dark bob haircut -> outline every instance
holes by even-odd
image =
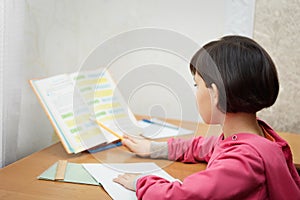
[[[262,109],[273,105],[278,95],[279,89],[279,83],[276,68],[271,58],[265,50],[261,46],[251,39],[243,36],[225,36],[219,40],[210,42],[197,51],[191,60],[190,65],[190,69],[193,75],[196,73],[200,75],[209,89],[213,83],[217,86],[219,94],[219,100],[218,107],[222,112],[235,113],[239,112],[254,113]]]

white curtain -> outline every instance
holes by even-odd
[[[226,17],[224,35],[231,34],[235,34],[242,35],[253,38],[254,17],[255,11],[255,0],[227,0],[226,3],[226,7],[225,9]]]
[[[24,84],[24,80],[22,76],[22,72],[24,65],[24,24],[24,0],[1,0],[0,7],[0,74],[0,117],[1,121],[0,130],[0,166],[2,167],[14,162],[17,158],[17,151],[19,122],[21,103],[21,92],[22,84]]]

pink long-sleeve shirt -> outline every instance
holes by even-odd
[[[254,134],[246,133],[240,133],[225,139],[223,135],[219,137],[211,137],[207,138],[199,137],[190,140],[172,139],[168,140],[168,145],[169,159],[179,161],[193,163],[206,161],[208,164],[206,170],[195,173],[184,179],[182,183],[178,182],[171,182],[159,177],[150,175],[138,179],[136,187],[136,192],[138,199],[153,199],[157,200],[162,199],[228,199],[263,199],[282,200],[287,199],[291,200],[295,199],[300,200],[300,179],[292,160],[292,155],[289,147],[287,143],[277,135],[275,131],[262,121],[259,120],[259,124],[265,131],[269,139]]]

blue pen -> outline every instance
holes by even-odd
[[[143,121],[150,124],[154,124],[169,128],[178,130],[179,128],[175,126],[170,125],[166,125],[166,124],[153,121],[146,119],[142,119],[142,121]]]

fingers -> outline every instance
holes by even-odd
[[[120,174],[115,178],[113,179],[115,182],[124,180],[125,181],[130,181],[137,176],[141,174],[134,174],[126,173],[124,174]]]
[[[118,175],[118,177],[114,178],[113,181],[120,184],[126,188],[134,191],[135,189],[134,184],[135,180],[138,175],[139,174],[124,174],[122,175]]]
[[[132,138],[127,136],[122,140],[122,144],[127,147],[132,151],[135,151],[137,146],[141,140]]]
[[[122,140],[122,144],[128,148],[132,151],[134,150],[133,147],[134,149],[134,145],[137,143],[133,143],[131,140],[123,138],[125,139]]]
[[[118,177],[114,179],[120,179],[118,180],[124,179],[124,180],[128,179],[126,176],[126,174],[120,174],[117,176]]]
[[[125,187],[126,187],[125,182],[126,181],[122,178],[123,177],[119,175],[119,176],[113,179],[113,181]]]
[[[118,175],[118,177],[114,178],[113,181],[121,184],[123,183],[123,180],[125,180],[123,176],[124,175]]]
[[[151,142],[148,140],[142,139],[138,139],[127,136],[122,140],[122,144],[126,147],[132,152],[139,156],[144,157],[146,157],[150,155],[150,146]]]
[[[124,135],[124,140],[125,138],[128,142],[128,140],[132,142],[132,143],[136,143],[140,140],[139,139],[135,139],[127,135]]]
[[[126,180],[125,181],[124,175],[118,175],[118,177],[114,178],[113,181],[122,185],[124,185]]]

